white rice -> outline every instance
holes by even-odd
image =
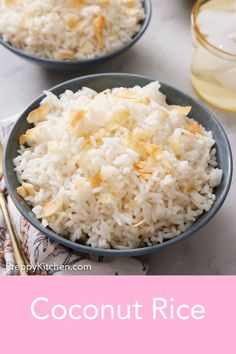
[[[5,41],[18,48],[35,54],[38,56],[50,59],[63,60],[85,60],[94,58],[114,51],[131,41],[131,38],[141,29],[141,23],[144,18],[144,11],[142,0],[29,0],[0,0],[0,34]]]
[[[209,211],[215,199],[214,188],[220,184],[223,172],[217,167],[214,144],[212,133],[207,131],[195,121],[186,116],[192,107],[167,106],[164,95],[159,91],[160,84],[156,82],[143,87],[119,88],[98,93],[86,87],[75,93],[67,91],[59,98],[48,92],[39,109],[31,113],[27,119],[36,125],[19,139],[21,144],[18,156],[14,159],[15,171],[22,186],[18,188],[18,192],[32,207],[36,217],[42,220],[43,225],[70,239],[93,247],[122,249],[149,246],[177,236],[191,225],[205,211]]]

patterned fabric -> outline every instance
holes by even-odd
[[[2,178],[0,185],[1,190],[3,191],[7,199],[13,222],[20,238],[22,249],[30,261],[30,265],[35,266],[38,275],[145,275],[147,271],[147,265],[136,259],[132,258],[95,257],[87,254],[76,253],[47,238],[39,232],[18,212],[11,199],[7,194],[4,181]],[[14,260],[10,241],[2,213],[0,211],[0,275],[10,275],[15,274],[16,270],[14,266]],[[4,121],[0,121],[0,141],[2,146],[13,123],[17,119],[17,115]]]

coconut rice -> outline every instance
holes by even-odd
[[[187,117],[192,108],[167,105],[165,97],[159,90],[160,86],[157,81],[144,87],[124,88],[116,88],[98,93],[88,88],[84,88],[75,93],[67,91],[58,98],[48,91],[39,108],[30,113],[27,119],[34,127],[21,136],[19,154],[14,160],[15,170],[21,185],[17,191],[31,207],[37,218],[42,220],[43,225],[70,239],[93,247],[122,249],[149,246],[159,243],[178,235],[192,225],[204,211],[209,211],[215,199],[214,188],[221,183],[222,171],[217,168],[216,153],[212,133],[205,130],[198,122]]]
[[[114,51],[120,48],[131,40],[133,36],[139,32],[144,16],[144,10],[142,0],[27,0],[0,0],[0,34],[6,42],[17,48],[33,53],[43,58],[59,60],[85,60],[95,58]]]

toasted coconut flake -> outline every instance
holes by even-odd
[[[146,171],[144,169],[145,165],[145,161],[144,164],[142,162],[138,163],[134,163],[133,167],[135,171],[137,171],[145,180],[149,180],[152,174],[152,172]]]
[[[138,153],[142,158],[147,158],[148,156],[148,155],[147,151],[145,147],[145,143],[142,142],[135,138],[135,136],[130,132],[129,132],[125,141],[124,140],[125,145],[129,147],[131,149]]]
[[[109,37],[111,40],[118,40],[119,39],[119,35],[116,33],[111,33]]]
[[[196,185],[194,180],[190,180],[185,187],[185,191],[186,193],[190,193],[195,190],[196,186]]]
[[[100,174],[98,173],[90,177],[90,181],[92,188],[96,188],[99,187],[102,182],[102,179],[100,178]]]
[[[16,0],[4,0],[4,2],[3,0],[4,4],[8,5],[12,5],[15,4]]]
[[[101,145],[103,142],[103,140],[104,136],[102,132],[98,131],[98,132],[94,134],[94,138],[96,142],[97,145]]]
[[[83,0],[69,0],[69,5],[73,7],[79,7],[83,6],[85,1]]]
[[[105,21],[105,17],[103,15],[99,15],[93,22],[93,24],[95,32],[95,36],[98,42],[100,47],[102,48],[104,45],[104,37]]]
[[[128,109],[121,109],[119,110],[114,112],[110,121],[109,120],[108,129],[116,128],[114,127],[118,126],[116,125],[124,127],[130,130],[134,129],[135,125],[136,125],[136,121],[131,117],[130,112]]]
[[[183,115],[187,116],[191,111],[192,107],[190,106],[185,106],[171,105],[170,107],[171,111],[175,111]]]
[[[165,121],[169,118],[169,116],[170,112],[165,108],[160,106],[159,105],[158,110],[162,113],[161,116]]]
[[[92,145],[91,142],[89,135],[88,137],[85,137],[85,140],[82,146],[81,145],[81,150],[84,151],[86,151],[90,149]]]
[[[128,147],[129,147],[135,151],[138,152],[141,157],[141,158],[146,159],[149,157],[150,157],[154,160],[159,158],[163,151],[160,147],[154,144],[148,143],[146,140],[142,141],[137,138],[136,138],[135,134],[132,134],[130,133],[127,138],[127,143]]]
[[[35,128],[31,128],[33,129],[28,129],[25,134],[21,135],[19,139],[19,143],[20,145],[24,145],[25,143],[29,143],[29,144],[33,142],[33,134],[35,130]]]
[[[140,172],[140,174],[147,182],[149,180],[152,174],[153,173],[145,172]]]
[[[17,192],[22,198],[26,198],[28,195],[26,189],[22,186],[21,186],[17,188]]]
[[[151,103],[151,99],[149,97],[145,96],[143,97],[142,97],[137,101],[140,103],[144,104],[145,105],[149,105]]]
[[[130,200],[126,205],[125,203],[125,207],[128,209],[132,209],[131,210],[135,208],[136,208],[137,204],[132,200]]]
[[[135,228],[136,228],[144,224],[145,222],[146,224],[147,219],[144,219],[139,222],[133,225],[131,226]]]
[[[50,202],[46,203],[43,207],[40,213],[40,218],[45,218],[51,216],[57,212],[62,206],[63,204],[63,198],[53,197]]]
[[[54,58],[57,60],[70,60],[75,59],[75,53],[71,50],[66,50],[63,49],[59,50],[60,51],[54,53]]]
[[[134,163],[133,166],[134,170],[138,172],[140,172],[140,171],[142,168],[139,163]]]
[[[45,118],[45,115],[49,112],[50,108],[50,105],[47,103],[45,103],[40,106],[40,107],[36,109],[31,112],[30,113],[27,118],[28,123],[33,124],[33,123],[37,123],[41,121]]]
[[[105,7],[109,6],[110,4],[110,0],[100,0],[98,1],[100,6]]]
[[[135,139],[143,142],[148,142],[146,141],[151,140],[151,135],[147,134],[149,133],[147,132],[142,129],[137,127],[134,131],[133,134],[133,135]]]
[[[32,184],[24,182],[23,181],[22,186],[18,187],[17,190],[18,194],[22,197],[25,198],[27,197],[35,194],[35,190]]]
[[[86,54],[90,53],[93,49],[93,44],[89,42],[85,42],[84,44],[80,49],[81,52],[86,55]]]
[[[23,182],[22,184],[26,191],[29,197],[30,196],[35,194],[35,190],[33,185],[29,183]]]
[[[137,0],[123,0],[123,3],[126,7],[131,8],[136,6],[137,4]]]
[[[71,14],[67,16],[66,17],[66,23],[69,28],[72,29],[78,24],[79,19],[77,15]]]
[[[202,134],[202,127],[199,123],[195,121],[196,122],[191,123],[187,123],[185,127],[186,130],[193,134],[199,133],[197,134]]]
[[[144,145],[145,148],[148,154],[151,158],[156,159],[157,155],[158,155],[164,151],[161,148],[154,144],[149,143],[149,144]]]
[[[172,164],[168,161],[164,159],[163,159],[160,161],[162,165],[166,170],[168,174],[172,174],[174,171]]]
[[[27,135],[26,134],[22,134],[19,138],[19,143],[20,145],[24,145],[27,141]]]
[[[181,152],[181,148],[179,143],[175,137],[174,136],[171,136],[168,138],[168,142],[171,149],[177,157]]]
[[[73,130],[76,129],[76,128],[83,118],[84,118],[85,112],[84,110],[77,110],[79,111],[74,111],[72,112],[72,116],[69,122],[69,127],[73,129]]]

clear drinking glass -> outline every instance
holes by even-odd
[[[194,88],[202,99],[215,106],[224,110],[236,112],[236,0],[197,0],[193,8],[192,15],[192,27],[193,49],[191,69],[191,80]]]

